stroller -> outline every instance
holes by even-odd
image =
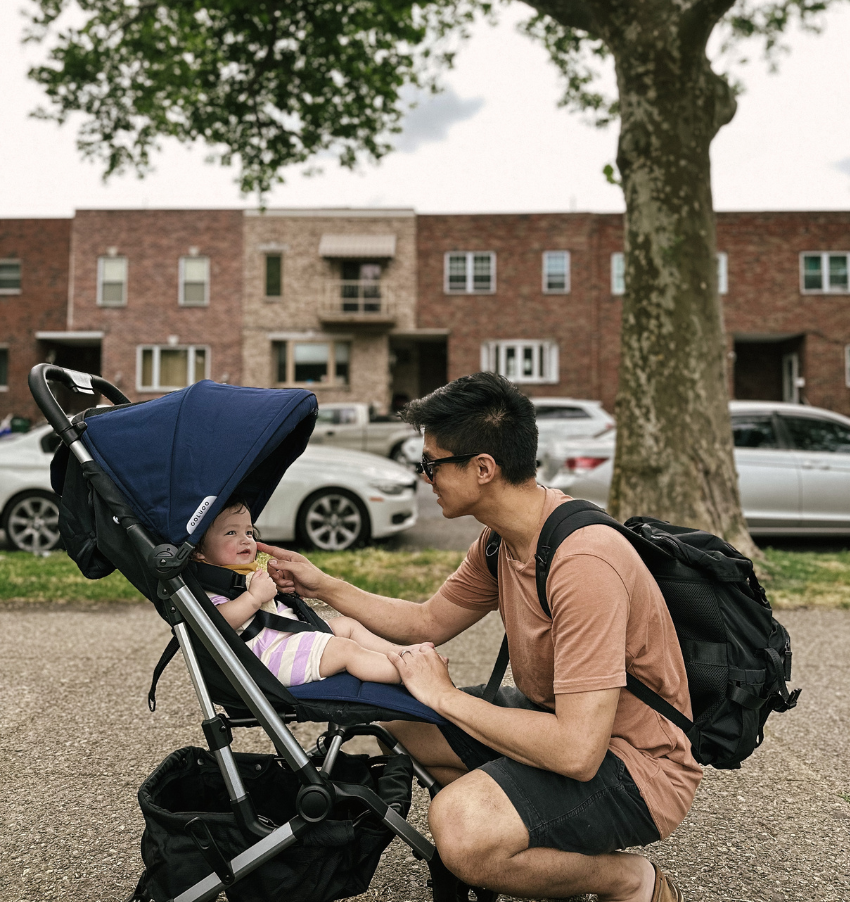
[[[243,388],[204,381],[156,399],[134,404],[103,378],[42,363],[30,372],[29,386],[37,403],[62,440],[51,467],[51,482],[60,498],[60,528],[67,551],[84,575],[95,580],[117,569],[148,598],[171,627],[173,638],[156,669],[149,702],[154,709],[156,680],[171,656],[181,650],[200,704],[208,750],[190,747],[173,752],[142,785],[138,797],[146,825],[141,842],[145,871],[129,902],[206,902],[225,892],[229,902],[330,902],[366,891],[384,848],[397,836],[429,867],[435,902],[457,902],[473,893],[480,902],[492,902],[496,894],[463,886],[443,865],[432,843],[407,822],[413,775],[433,796],[441,787],[377,721],[406,719],[438,724],[445,721],[399,686],[364,683],[345,673],[314,683],[286,689],[247,647],[208,598],[208,590],[231,598],[245,591],[244,577],[191,560],[196,541],[237,490],[256,518],[291,463],[303,452],[316,420],[317,402],[311,391]],[[95,407],[69,418],[48,386],[51,380],[81,394],[101,394],[114,405]],[[275,755],[244,755],[231,749],[234,729],[260,727],[272,742]],[[365,735],[376,737],[393,754],[367,760],[340,750],[348,738]],[[310,751],[302,748],[287,725],[303,721],[328,722],[328,728]],[[329,627],[297,596],[285,596],[308,630]]]

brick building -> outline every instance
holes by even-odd
[[[624,291],[622,216],[568,213],[418,216],[418,321],[421,328],[446,329],[447,380],[482,368],[501,372],[523,385],[529,394],[597,398],[611,411],[616,397],[622,295]],[[828,213],[721,213],[717,215],[718,276],[729,346],[731,396],[735,398],[809,402],[850,415],[850,250],[850,212]]]
[[[39,417],[25,383],[30,367],[42,360],[102,374],[134,400],[148,398],[202,378],[259,386],[305,385],[315,390],[321,402],[359,399],[385,409],[482,367],[504,372],[531,394],[596,398],[612,411],[616,394],[622,293],[624,289],[622,216],[583,213],[447,215],[417,215],[410,208],[252,211],[79,211],[73,220],[9,220],[0,222],[0,416]],[[738,398],[800,401],[850,414],[850,212],[717,213],[718,269],[728,341],[731,393]],[[62,397],[71,410],[86,400]]]
[[[72,226],[70,287],[67,303],[67,324],[64,332],[44,337],[58,348],[70,349],[85,341],[99,357],[97,372],[117,386],[132,400],[144,400],[204,378],[233,383],[242,382],[241,328],[243,287],[242,210],[163,210],[77,211]]]
[[[27,387],[27,376],[32,366],[47,359],[50,349],[38,338],[41,334],[64,329],[68,295],[70,219],[15,219],[0,221],[0,362],[0,421],[10,415],[36,420],[42,418]],[[63,358],[58,354],[56,362],[62,364]]]
[[[419,372],[410,363],[410,348],[423,338],[416,328],[416,216],[411,209],[284,210],[246,211],[244,222],[244,301],[243,340],[245,384],[265,386],[305,386],[316,392],[320,403],[350,399],[369,402],[386,411],[398,395],[417,396],[420,392]],[[442,384],[442,378],[426,389]]]

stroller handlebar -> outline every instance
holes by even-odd
[[[68,445],[76,438],[67,436],[71,423],[68,415],[57,401],[48,383],[52,381],[60,383],[75,393],[93,395],[98,391],[113,404],[129,403],[129,399],[116,387],[102,377],[42,362],[33,367],[28,378],[29,388],[36,402],[50,424]]]

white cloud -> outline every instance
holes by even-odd
[[[396,150],[410,154],[426,143],[440,142],[446,139],[449,131],[454,124],[471,119],[481,110],[485,103],[484,97],[463,98],[450,87],[436,95],[429,95],[419,101],[405,118],[402,132],[396,142]]]

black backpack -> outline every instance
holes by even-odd
[[[632,544],[658,584],[671,616],[684,657],[694,718],[693,722],[631,674],[627,674],[627,690],[686,732],[697,762],[723,769],[734,769],[762,743],[765,720],[772,711],[787,711],[795,706],[801,690],[789,691],[785,682],[791,678],[790,634],[774,619],[764,590],[757,580],[752,562],[720,538],[705,532],[639,516],[622,524],[588,501],[563,502],[548,518],[540,534],[536,555],[536,579],[539,602],[547,616],[551,615],[545,592],[552,559],[561,543],[578,528],[599,523],[615,529]],[[507,636],[484,695],[492,701],[507,665]],[[501,538],[492,532],[485,550],[489,570],[497,579],[497,558]]]

